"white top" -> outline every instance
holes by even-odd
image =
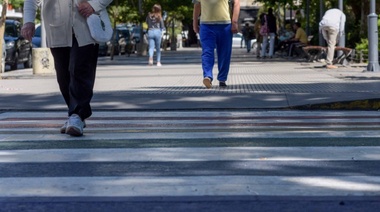
[[[322,19],[320,23],[319,22],[320,29],[326,26],[333,27],[338,30],[341,35],[344,32],[345,26],[346,17],[344,13],[341,10],[337,9],[329,9],[331,10],[327,10]]]

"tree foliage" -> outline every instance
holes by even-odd
[[[22,6],[24,2],[24,0],[8,0],[8,3],[12,5],[13,8],[22,8]]]
[[[355,0],[343,0],[343,10],[346,15],[346,44],[348,47],[355,48],[356,43],[360,42],[363,38],[364,40],[368,37],[367,32],[368,27],[367,24],[367,17],[369,13],[369,6],[370,0],[363,0],[359,1]],[[318,35],[318,30],[320,18],[320,0],[309,0],[310,6],[309,5],[310,17],[309,15],[310,31],[312,35]],[[303,0],[301,5],[298,7],[293,4],[293,0],[257,0],[260,2],[264,3],[265,7],[269,7],[280,8],[286,6],[294,10],[302,9],[302,10],[306,11],[306,6],[307,0]],[[322,0],[325,10],[332,8],[337,8],[340,0],[334,0],[330,1]],[[305,18],[301,19],[301,24],[305,27],[307,23]],[[377,15],[380,10],[380,5],[377,1],[376,9]]]
[[[191,0],[186,0],[182,1],[176,0],[141,0],[142,5],[141,6],[142,10],[140,14],[139,10],[139,0],[121,0],[117,1],[113,1],[111,8],[116,6],[117,3],[119,7],[119,15],[116,21],[123,23],[135,23],[144,22],[145,18],[150,11],[154,4],[161,4],[162,10],[166,12],[168,20],[174,19],[179,20],[185,22],[189,22],[192,18],[192,10],[193,6]]]

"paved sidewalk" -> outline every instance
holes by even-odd
[[[378,100],[380,92],[380,73],[364,72],[365,66],[340,67],[336,70],[327,70],[323,68],[321,63],[307,63],[300,61],[291,61],[280,58],[261,60],[257,60],[254,55],[245,53],[244,49],[234,49],[230,74],[228,81],[228,88],[224,89],[219,88],[215,79],[213,89],[205,89],[202,84],[202,73],[200,61],[201,50],[192,48],[175,51],[164,51],[162,58],[163,67],[147,66],[147,57],[127,56],[115,56],[114,61],[107,57],[99,57],[99,63],[93,105],[95,110],[156,109],[292,109],[296,108],[307,109],[317,108],[336,109],[378,109],[379,105]],[[32,69],[5,72],[0,81],[0,96],[2,100],[0,104],[0,110],[64,110],[65,108],[63,100],[59,93],[57,83],[54,75],[32,75]],[[216,79],[217,69],[214,73]]]

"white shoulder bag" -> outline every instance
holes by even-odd
[[[100,42],[106,42],[110,40],[111,40],[113,33],[113,29],[106,9],[102,9],[99,13],[95,13],[91,15],[87,18],[87,23],[92,37],[95,41]]]

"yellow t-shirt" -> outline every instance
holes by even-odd
[[[230,12],[228,0],[195,0],[192,2],[197,3],[201,3],[201,21],[200,19],[201,24],[226,24],[231,23]]]
[[[298,28],[296,32],[295,38],[300,40],[298,41],[305,44],[309,43],[308,42],[308,38],[306,33],[302,28]]]

